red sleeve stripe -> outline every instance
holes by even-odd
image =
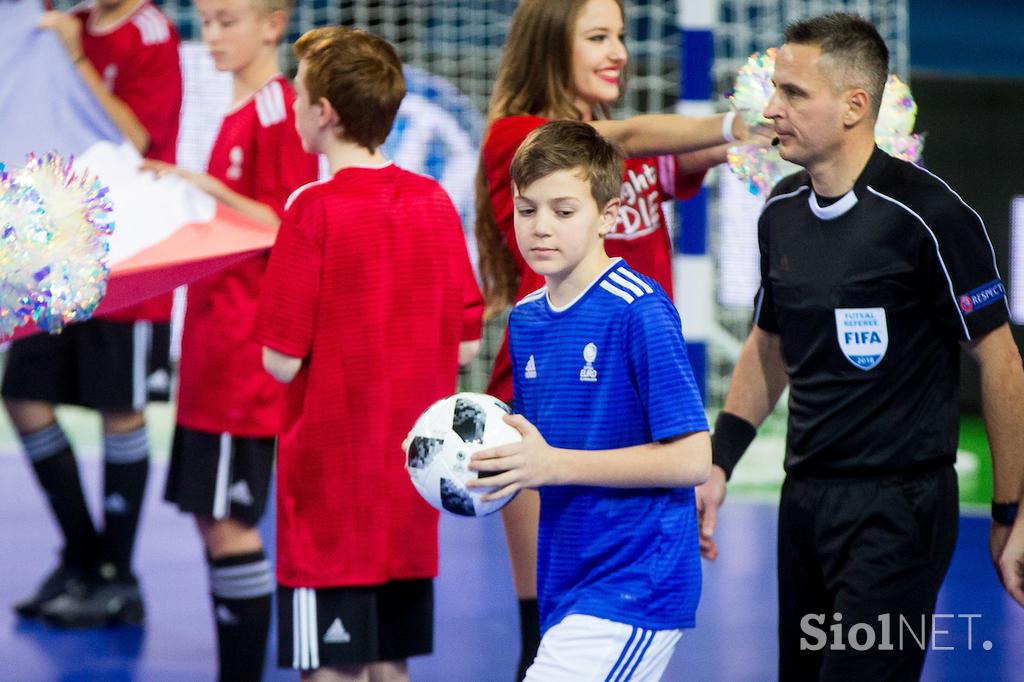
[[[278,80],[273,80],[256,93],[255,100],[259,121],[263,127],[268,127],[286,120],[287,114],[283,90]]]
[[[133,19],[132,22],[139,31],[144,45],[156,45],[167,41],[170,37],[170,33],[166,18],[157,10],[150,6],[140,11]]]

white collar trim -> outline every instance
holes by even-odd
[[[826,220],[831,220],[840,217],[851,209],[857,204],[858,200],[855,193],[852,189],[838,200],[830,205],[823,207],[819,206],[816,195],[813,191],[809,193],[808,200],[808,204],[811,210],[819,219]]]
[[[564,312],[576,304],[584,295],[607,275],[610,270],[619,265],[622,260],[622,257],[615,257],[606,269],[596,278],[570,302],[560,307],[553,304],[550,298],[550,292],[545,286],[545,299],[547,304],[552,311],[558,313]]]

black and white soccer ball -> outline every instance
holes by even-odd
[[[480,498],[492,489],[466,489],[465,482],[478,477],[478,472],[468,469],[469,458],[477,451],[521,440],[521,436],[517,430],[503,421],[502,416],[512,412],[505,403],[489,395],[464,392],[443,399],[433,404],[418,418],[406,441],[406,467],[414,486],[427,502],[437,509],[463,516],[483,516],[499,510],[512,499],[514,495],[495,501],[484,501]]]

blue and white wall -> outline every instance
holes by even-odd
[[[713,279],[714,273],[708,242],[708,204],[709,190],[706,184],[696,196],[686,201],[676,203],[677,232],[674,262],[674,296],[681,313],[691,364],[703,397],[706,397],[708,344],[715,328]],[[713,29],[718,15],[718,0],[676,0],[681,43],[680,66],[680,97],[676,109],[678,113],[696,116],[710,115],[715,112],[712,68],[714,57]]]

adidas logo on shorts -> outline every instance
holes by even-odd
[[[163,369],[158,369],[146,378],[146,386],[149,391],[160,392],[167,392],[170,388],[171,381],[168,372]]]
[[[234,502],[241,505],[250,506],[253,504],[254,500],[249,487],[245,480],[240,480],[230,486],[228,493],[229,499]]]
[[[350,643],[351,637],[341,622],[339,617],[334,620],[324,635],[323,639],[324,643]]]

